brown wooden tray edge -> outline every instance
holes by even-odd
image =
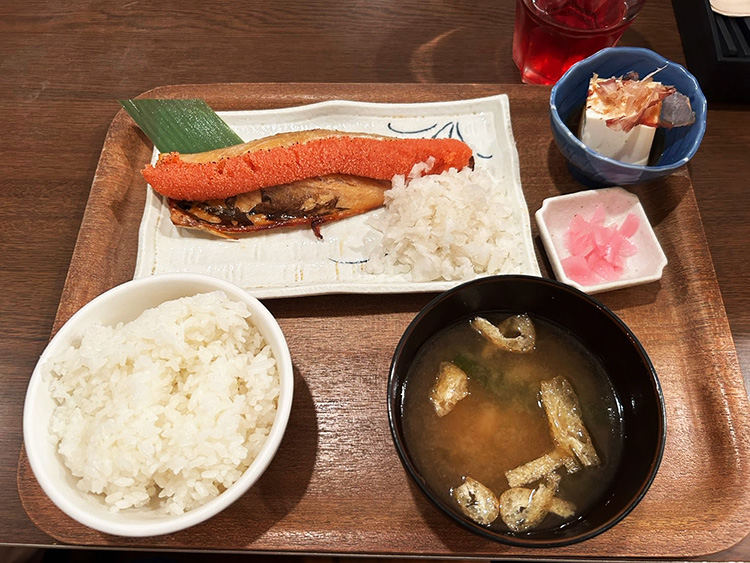
[[[465,85],[461,84],[439,85],[390,84],[361,84],[357,83],[327,84],[328,83],[290,84],[286,83],[282,84],[273,83],[261,84],[227,83],[225,84],[200,84],[170,85],[160,86],[143,93],[139,97],[170,94],[176,97],[191,96],[195,95],[194,89],[221,87],[242,88],[249,86],[256,88],[279,87],[286,92],[291,88],[292,90],[297,87],[310,88],[314,89],[319,88],[326,91],[334,90],[338,87],[342,86],[349,87],[359,87],[364,86],[389,89],[389,88],[402,86],[411,88],[416,87],[427,92],[446,91],[454,91],[454,89],[461,89],[466,98],[477,97],[476,92],[467,93],[463,89],[468,86],[470,90],[478,89],[479,91],[490,90],[482,93],[481,95],[490,95],[503,93],[506,86],[502,85],[495,85],[475,84]],[[67,301],[74,301],[72,295],[76,294],[73,288],[74,282],[76,278],[76,273],[70,268],[66,279],[65,286],[58,310],[55,319],[55,327],[52,334],[63,324],[72,313],[72,309],[77,308],[75,305],[69,309],[63,308]],[[95,220],[86,216],[90,213],[91,198],[87,205],[81,227],[71,263],[73,265],[83,261],[87,243],[86,241],[81,239],[81,235],[86,229],[88,225],[87,221]],[[110,135],[118,119],[126,119],[126,114],[121,110],[115,117],[110,126],[110,130],[107,135],[102,151],[103,155],[108,145],[115,142]],[[685,554],[688,557],[697,557],[715,554],[727,549],[736,544],[738,542],[725,542],[715,551],[697,553]],[[732,342],[732,349],[728,351],[728,361],[739,372],[739,364],[737,360],[736,351]],[[92,195],[95,192],[94,187],[100,180],[100,168],[98,165],[97,172],[92,182]],[[711,262],[711,279],[707,282],[715,284],[718,289],[718,282]],[[724,312],[722,330],[726,329],[731,340],[728,322]],[[707,251],[707,245],[703,230],[702,222],[699,221],[701,228],[701,235]],[[19,460],[19,464],[25,461],[25,452],[22,447]],[[556,553],[543,550],[542,552],[521,550],[520,553]],[[318,93],[312,98],[316,98],[329,95],[326,93]],[[434,95],[439,99],[442,95],[438,93]],[[722,312],[724,311],[723,302],[720,303]],[[363,94],[361,98],[367,98],[368,94]],[[317,101],[319,99],[311,99],[310,103]],[[46,530],[42,530],[46,533],[55,536]],[[745,537],[744,535],[736,541],[740,541]],[[512,87],[517,87],[520,85],[512,85]],[[519,86],[523,89],[527,86]],[[396,98],[400,95],[396,93]],[[116,132],[120,135],[120,130]],[[220,107],[216,109],[225,109]],[[107,287],[101,291],[108,289]],[[104,543],[100,545],[108,545]],[[501,556],[499,558],[505,558]]]

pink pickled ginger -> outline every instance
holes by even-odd
[[[640,225],[640,220],[631,212],[620,225],[605,225],[606,213],[602,205],[597,205],[591,218],[587,220],[580,214],[575,214],[565,235],[565,244],[570,256],[561,261],[565,274],[572,280],[582,285],[591,285],[602,282],[616,281],[622,276],[628,257],[635,255],[638,251],[636,245],[630,240],[636,233]]]

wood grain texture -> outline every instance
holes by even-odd
[[[22,503],[37,526],[62,542],[85,545],[374,555],[514,558],[520,556],[595,557],[697,557],[729,548],[743,538],[750,519],[750,490],[743,486],[750,468],[750,413],[733,343],[688,173],[685,169],[668,178],[635,188],[670,261],[661,282],[601,295],[601,300],[621,316],[641,340],[660,375],[667,407],[668,435],[663,464],[648,495],[629,517],[605,534],[581,544],[550,550],[527,550],[502,546],[463,530],[434,508],[411,482],[399,462],[391,441],[385,408],[385,392],[390,358],[404,329],[431,295],[358,296],[351,295],[272,300],[266,302],[287,336],[295,367],[295,398],[288,430],[279,452],[259,484],[224,513],[190,530],[164,537],[140,539],[113,538],[76,524],[60,513],[40,490],[22,454],[17,477]],[[217,109],[256,109],[297,105],[336,97],[377,101],[426,101],[508,93],[524,188],[530,213],[539,208],[544,198],[578,189],[549,136],[546,111],[549,89],[524,86],[286,85],[229,85],[166,86],[144,95],[164,97],[201,97]],[[146,186],[138,173],[150,158],[150,145],[122,112],[111,125],[94,181],[54,327],[58,327],[78,308],[103,291],[132,277],[135,260],[133,249]],[[537,252],[545,272],[549,272],[542,252]],[[720,484],[711,476],[722,475]]]
[[[22,442],[21,425],[24,395],[29,376],[50,335],[108,127],[119,110],[117,101],[165,84],[248,82],[268,83],[327,82],[335,94],[337,83],[458,83],[519,84],[518,72],[510,59],[514,0],[356,1],[331,0],[231,1],[166,0],[162,2],[81,0],[71,4],[43,0],[6,0],[0,4],[0,123],[0,166],[4,210],[0,241],[0,470],[0,543],[54,545],[58,542],[33,524],[22,507],[16,487],[16,467]],[[750,144],[750,107],[709,104],[708,126],[704,142],[688,168],[743,374],[750,381],[750,259],[746,250],[750,235],[747,148]],[[685,62],[670,0],[649,0],[640,16],[622,38],[621,44],[651,48],[673,61]],[[750,561],[750,538],[706,559]],[[537,148],[551,151],[549,130],[539,122]],[[555,179],[567,175],[557,162],[551,164]],[[326,300],[314,300],[313,310],[322,311]],[[281,95],[294,97],[287,88],[272,87]],[[376,302],[368,301],[376,314]]]

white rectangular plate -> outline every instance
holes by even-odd
[[[140,231],[135,278],[164,273],[183,272],[203,273],[224,279],[244,288],[259,299],[335,293],[395,293],[444,291],[469,280],[415,282],[407,275],[370,274],[365,269],[365,240],[377,234],[367,223],[369,216],[379,210],[323,225],[320,229],[324,240],[318,240],[310,228],[281,229],[244,235],[239,240],[226,240],[204,233],[175,227],[170,221],[169,212],[160,195],[149,189]],[[516,225],[504,227],[517,236],[521,265],[499,273],[540,275],[531,237],[529,214],[521,186],[518,158],[510,122],[509,102],[505,94],[480,99],[416,104],[385,104],[344,101],[331,101],[291,108],[256,111],[219,112],[223,119],[246,141],[283,132],[319,128],[372,133],[400,137],[457,137],[468,143],[474,151],[476,167],[485,169],[503,185]]]

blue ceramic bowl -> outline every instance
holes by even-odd
[[[706,128],[706,99],[696,79],[682,66],[666,59],[654,52],[644,48],[624,47],[613,47],[604,49],[572,66],[559,80],[552,90],[550,100],[550,112],[551,126],[555,142],[567,161],[570,172],[577,180],[590,187],[622,186],[650,181],[670,174],[689,161],[698,149]],[[660,129],[654,146],[663,147],[659,155],[653,159],[653,165],[634,165],[608,158],[590,149],[579,140],[567,124],[582,108],[587,96],[589,82],[595,72],[602,78],[618,77],[635,70],[642,78],[661,67],[665,67],[654,77],[664,84],[673,86],[681,93],[689,97],[692,108],[695,113],[695,122],[691,126]]]

